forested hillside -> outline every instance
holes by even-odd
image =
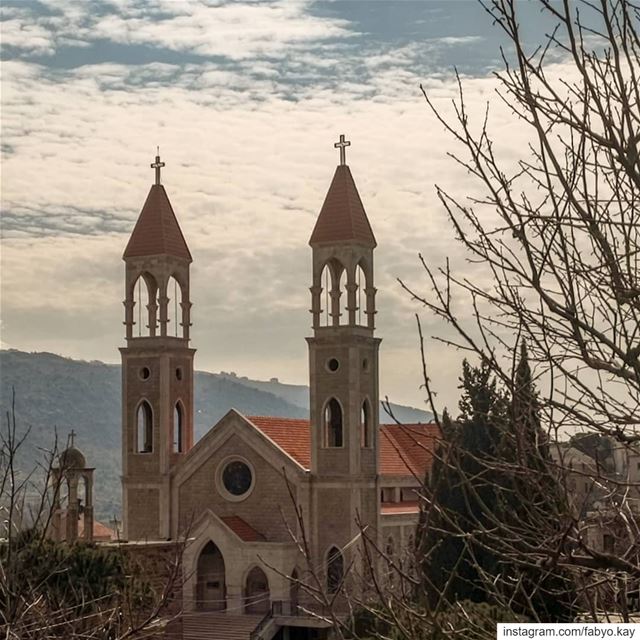
[[[0,353],[0,399],[3,417],[9,409],[14,388],[17,423],[21,432],[30,427],[31,431],[22,459],[23,468],[33,467],[40,454],[38,448],[51,449],[57,433],[63,447],[72,428],[77,433],[76,444],[85,453],[88,463],[96,467],[95,501],[97,517],[104,522],[120,512],[121,424],[121,390],[120,367],[96,361],[88,362],[75,360],[48,353],[29,353],[3,349]],[[232,407],[247,415],[274,415],[286,417],[308,417],[308,389],[303,386],[249,380],[232,375],[197,372],[195,378],[196,441]],[[430,415],[416,409],[394,406],[394,413],[403,421],[427,421]],[[381,412],[381,422],[387,417]]]

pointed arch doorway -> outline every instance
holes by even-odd
[[[198,559],[197,568],[196,601],[196,608],[200,610],[219,611],[226,609],[226,596],[225,565],[221,550],[210,540],[202,550]]]
[[[270,596],[270,592],[268,580],[263,570],[256,566],[247,574],[245,588],[245,612],[249,614],[258,614],[262,615],[267,613],[271,610]]]

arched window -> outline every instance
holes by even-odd
[[[366,276],[361,264],[358,264],[356,268],[355,278],[356,290],[356,305],[357,309],[356,316],[356,324],[361,325],[367,325],[366,308]]]
[[[153,419],[151,407],[147,401],[143,401],[139,406],[137,412],[137,451],[140,453],[150,453],[153,449]]]
[[[183,409],[182,404],[178,401],[175,405],[174,409],[173,424],[173,446],[174,452],[180,453],[184,452],[183,415]]]
[[[370,448],[372,444],[371,411],[369,403],[366,398],[363,402],[361,409],[361,446],[364,448]]]
[[[254,567],[248,574],[246,578],[245,591],[245,612],[248,614],[264,614],[270,611],[271,607],[270,602],[270,594],[269,585],[267,577],[262,569],[258,567]]]
[[[324,422],[325,446],[330,447],[343,447],[343,423],[342,410],[340,404],[335,398],[331,398],[325,406],[324,413]]]
[[[344,561],[341,551],[336,547],[331,547],[327,555],[327,593],[336,593],[341,586],[344,576]]]
[[[154,278],[149,273],[143,273],[138,278],[133,286],[134,313],[134,323],[137,324],[137,333],[135,330],[133,334],[139,337],[143,337],[154,335],[157,321],[157,285]]]
[[[171,276],[167,284],[166,294],[167,300],[167,336],[183,337],[183,329],[180,328],[182,323],[182,289],[176,278]]]

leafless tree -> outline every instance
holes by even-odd
[[[455,635],[466,638],[495,638],[495,623],[500,620],[549,621],[539,603],[559,598],[569,599],[577,616],[589,621],[629,620],[637,603],[640,566],[640,281],[638,243],[640,228],[640,8],[630,0],[536,1],[557,26],[531,51],[523,39],[516,0],[482,1],[488,17],[508,39],[495,98],[504,102],[531,137],[517,164],[502,158],[492,135],[489,105],[479,123],[473,120],[460,76],[457,97],[446,109],[422,87],[424,99],[434,117],[452,137],[452,161],[464,168],[482,195],[471,197],[437,188],[439,199],[476,275],[458,275],[448,263],[439,267],[420,256],[428,284],[424,289],[401,282],[406,291],[448,328],[434,339],[489,368],[510,399],[519,393],[516,371],[521,344],[526,343],[538,393],[535,412],[546,437],[535,440],[535,456],[523,456],[518,426],[523,419],[512,400],[508,424],[495,425],[504,432],[503,447],[481,454],[468,451],[437,403],[437,376],[429,368],[429,352],[419,324],[426,392],[434,414],[445,435],[432,476],[425,482],[421,534],[437,533],[459,539],[476,572],[476,580],[487,597],[481,602],[454,601],[443,586],[430,584],[424,574],[405,571],[385,553],[373,532],[363,531],[362,551],[369,567],[372,587],[362,605],[376,622],[370,631],[351,632],[352,636],[419,639]],[[476,506],[463,528],[456,514],[437,501],[439,483],[448,482],[456,476],[463,501]],[[504,518],[487,495],[519,504],[518,518]],[[533,570],[538,575],[563,576],[560,586],[543,578],[527,579]],[[422,547],[417,563],[428,566],[432,549]],[[552,505],[541,497],[552,490],[558,498]],[[482,554],[497,558],[497,565],[489,567]]]
[[[482,5],[512,46],[503,53],[504,70],[496,75],[499,85],[497,95],[530,133],[530,143],[515,167],[502,160],[491,135],[490,108],[480,123],[471,121],[461,78],[450,118],[423,89],[426,105],[462,151],[451,155],[479,185],[483,196],[469,198],[437,188],[438,196],[471,263],[477,266],[477,279],[457,276],[448,265],[438,268],[421,258],[430,288],[428,295],[402,285],[416,299],[453,329],[454,337],[434,337],[488,365],[511,395],[517,392],[514,374],[518,345],[525,341],[535,370],[540,420],[554,444],[578,433],[612,445],[608,461],[594,452],[574,468],[565,445],[552,444],[553,461],[537,471],[501,456],[481,461],[485,468],[522,476],[519,499],[527,504],[531,524],[547,522],[531,499],[551,472],[568,498],[551,520],[553,527],[540,530],[495,521],[493,536],[485,520],[477,525],[481,542],[523,571],[527,564],[558,567],[572,575],[582,613],[598,620],[602,607],[628,617],[624,585],[640,579],[638,559],[638,449],[640,414],[640,278],[638,254],[640,183],[639,9],[628,0],[608,0],[579,2],[538,0],[541,9],[556,21],[556,28],[534,50],[528,50],[522,38],[516,1],[495,0]],[[440,417],[426,363],[425,384],[436,418]],[[493,600],[507,609],[511,606],[497,585],[489,589]],[[606,519],[613,542],[604,549],[601,535]],[[441,449],[447,464],[457,464],[451,446]],[[576,505],[580,496],[592,505],[600,504],[600,511]],[[464,314],[466,304],[474,313]],[[496,576],[485,575],[489,584]]]
[[[16,425],[15,402],[6,417],[6,423],[0,434],[0,512],[2,516],[0,535],[0,637],[6,640],[46,640],[50,639],[123,640],[162,637],[162,628],[175,617],[167,612],[169,603],[174,600],[182,579],[181,559],[184,543],[176,543],[166,558],[166,566],[160,581],[148,573],[149,569],[124,543],[117,542],[102,548],[97,544],[55,542],[51,540],[50,529],[63,474],[53,472],[60,459],[56,437],[51,450],[40,450],[40,460],[34,460],[28,449],[29,429],[22,430]]]

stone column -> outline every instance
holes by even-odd
[[[182,336],[185,340],[189,341],[190,337],[190,328],[191,324],[190,319],[190,311],[192,306],[192,302],[182,302],[180,303],[182,315],[181,324],[183,330],[182,332]]]
[[[356,292],[358,288],[355,282],[351,281],[346,285],[347,295],[347,301],[348,321],[350,326],[356,326],[356,313],[358,308],[357,303],[356,296]]]
[[[373,330],[375,327],[375,316],[376,312],[375,307],[375,295],[378,290],[374,287],[369,287],[369,286],[365,289],[366,299],[367,327]]]
[[[127,340],[133,338],[134,311],[135,302],[132,299],[128,299],[122,302],[125,308],[125,319],[124,323],[126,328],[126,336]]]
[[[167,337],[168,313],[168,306],[169,300],[167,296],[162,296],[159,298],[160,308],[159,322],[160,324],[160,333],[161,337]]]
[[[314,329],[318,328],[320,326],[321,306],[321,299],[322,287],[318,285],[315,285],[309,288],[312,296],[312,303],[310,311],[313,317],[312,325]]]
[[[336,288],[332,288],[330,293],[332,326],[339,326],[340,322],[340,303],[341,291]]]
[[[158,306],[152,302],[147,305],[148,315],[148,322],[149,336],[154,337],[156,336],[157,328],[157,312]]]

